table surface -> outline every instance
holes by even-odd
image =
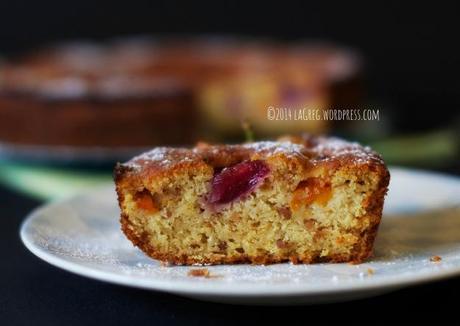
[[[256,307],[219,304],[202,302],[162,293],[134,289],[105,283],[81,277],[58,269],[42,261],[29,252],[22,244],[18,235],[20,224],[29,211],[41,203],[0,186],[1,219],[0,238],[0,252],[3,259],[0,270],[0,319],[8,322],[1,325],[109,325],[116,324],[143,325],[147,323],[157,325],[221,325],[268,324],[281,325],[310,324],[386,324],[391,323],[406,324],[460,324],[460,315],[458,311],[458,293],[460,293],[460,278],[422,285],[401,290],[378,297],[343,303],[311,306],[285,307]]]

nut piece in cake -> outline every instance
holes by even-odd
[[[373,244],[381,218],[384,199],[389,181],[389,173],[381,157],[369,148],[335,138],[303,136],[284,137],[278,141],[257,142],[238,145],[213,145],[201,144],[192,149],[160,147],[136,157],[124,164],[118,164],[115,169],[115,179],[121,213],[122,230],[130,240],[150,257],[174,264],[208,264],[241,263],[265,264],[289,261],[296,263],[335,262],[361,262],[371,255]]]

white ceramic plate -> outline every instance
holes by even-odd
[[[375,247],[375,257],[362,265],[338,264],[298,265],[284,264],[265,266],[237,265],[207,267],[213,278],[192,277],[187,275],[191,267],[166,267],[147,257],[133,246],[121,233],[118,221],[119,212],[114,191],[112,186],[95,190],[91,193],[44,206],[32,212],[23,224],[20,233],[22,240],[29,250],[42,259],[60,268],[95,279],[140,288],[162,291],[205,300],[250,304],[297,304],[339,301],[379,294],[418,283],[432,281],[460,274],[460,179],[439,174],[395,168],[390,171],[392,175],[389,195],[386,200],[383,220]],[[436,254],[443,259],[439,262],[431,262],[430,258]]]

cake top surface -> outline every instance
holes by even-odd
[[[314,165],[331,163],[360,165],[371,164],[384,164],[382,157],[370,148],[359,144],[332,137],[316,137],[308,135],[290,136],[282,137],[276,141],[264,141],[233,145],[212,145],[200,143],[193,148],[183,148],[159,147],[135,157],[122,165],[132,171],[138,171],[147,169],[158,170],[172,169],[182,164],[202,162],[217,167],[226,167],[245,160],[250,160],[252,156],[256,154],[260,157],[265,158],[276,156],[294,157],[299,158]]]
[[[163,41],[152,39],[133,39],[129,40],[101,43],[77,42],[46,48],[15,59],[6,61],[0,65],[0,93],[28,95],[38,95],[44,98],[54,99],[59,96],[64,99],[87,97],[111,98],[115,96],[146,96],[150,93],[161,93],[165,87],[170,91],[207,82],[208,78],[231,75],[235,73],[261,72],[273,74],[282,71],[282,75],[301,69],[309,72],[308,77],[316,76],[330,80],[340,79],[355,74],[360,64],[351,51],[327,44],[318,44],[282,46],[277,43],[235,40],[209,41],[201,39]],[[170,80],[174,81],[174,88]]]

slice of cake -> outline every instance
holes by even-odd
[[[173,264],[274,263],[288,261],[295,263],[336,262],[361,262],[371,255],[373,244],[381,218],[384,199],[389,181],[389,172],[380,156],[367,147],[333,138],[303,136],[282,138],[275,142],[258,142],[239,145],[215,145],[199,144],[194,149],[160,147],[139,156],[124,164],[118,164],[115,169],[115,179],[121,213],[122,230],[131,241],[149,256]]]

